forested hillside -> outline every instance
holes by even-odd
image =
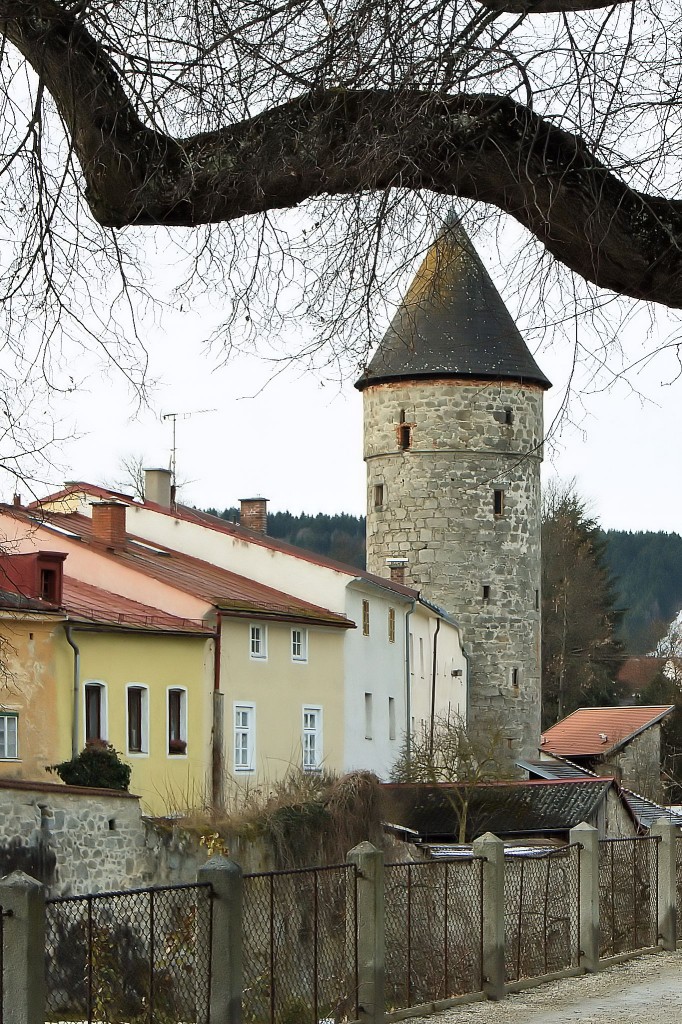
[[[628,653],[646,653],[652,650],[664,624],[668,624],[682,607],[682,535],[659,532],[630,532],[610,530],[601,534],[605,544],[604,558],[615,582],[616,606],[625,611],[618,632]],[[361,568],[365,567],[365,519],[347,514],[327,515],[295,515],[289,512],[268,513],[268,535]],[[219,512],[214,509],[207,510],[229,521],[238,521],[238,508],[232,507]]]
[[[614,578],[618,606],[626,610],[620,629],[620,635],[629,653],[642,654],[650,652],[667,624],[673,619],[682,606],[682,538],[678,533],[646,532],[634,533],[610,530],[603,533],[606,543],[605,558]]]
[[[365,567],[365,518],[342,513],[335,515],[318,514],[314,516],[305,514],[295,515],[289,512],[267,513],[267,531],[270,536],[360,568]],[[238,522],[239,516],[237,508],[233,507],[219,512],[215,509],[206,510],[229,521]]]

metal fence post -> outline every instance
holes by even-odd
[[[243,888],[242,867],[222,855],[213,855],[197,872],[197,882],[210,883],[213,891],[211,953],[210,1019],[221,1024],[242,1024],[242,995],[243,981],[242,958],[242,894]]]
[[[496,1000],[502,998],[505,993],[505,965],[504,842],[489,832],[473,842],[473,854],[484,859],[483,868],[483,989],[488,998]]]
[[[45,890],[42,884],[22,871],[16,871],[0,880],[0,902],[4,916],[4,1024],[45,1024]]]
[[[661,837],[658,846],[658,943],[666,950],[676,950],[677,910],[676,845],[676,830],[668,819],[661,817],[651,828],[650,835]]]
[[[385,1009],[385,938],[384,915],[384,854],[368,842],[362,842],[350,851],[346,859],[357,867],[358,962],[358,1011],[361,1024],[383,1024]]]
[[[593,973],[599,971],[600,931],[599,883],[599,831],[585,822],[582,822],[570,830],[568,842],[580,845],[580,891],[579,896],[580,904],[579,911],[580,933],[580,965],[586,972]]]

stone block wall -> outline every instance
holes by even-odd
[[[368,494],[367,569],[387,578],[386,558],[407,557],[406,581],[450,612],[462,624],[471,658],[470,689],[470,719],[473,730],[485,731],[493,713],[504,725],[510,765],[518,756],[535,754],[540,737],[540,468],[543,436],[542,391],[538,386],[501,382],[446,379],[423,381],[400,381],[366,387],[363,393]],[[494,491],[502,491],[502,510],[496,515]],[[410,427],[409,448],[403,448],[405,425]]]

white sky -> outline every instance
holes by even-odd
[[[181,500],[202,507],[224,508],[247,496],[262,495],[270,499],[271,510],[361,514],[365,503],[362,451],[362,400],[350,376],[343,386],[326,383],[310,372],[287,371],[267,384],[273,368],[254,358],[240,357],[222,368],[202,345],[205,328],[200,311],[174,315],[163,333],[157,325],[144,338],[149,352],[149,379],[159,381],[151,391],[149,408],[138,408],[122,378],[94,369],[79,391],[55,402],[58,435],[72,438],[61,445],[47,483],[56,487],[69,478],[114,485],[123,483],[122,458],[139,455],[147,466],[168,466],[171,443],[171,424],[161,420],[162,413],[216,410],[177,420],[177,468]],[[682,382],[674,380],[678,368],[675,353],[669,350],[605,392],[587,393],[593,385],[583,377],[578,383],[583,395],[571,403],[570,417],[577,425],[565,420],[546,449],[545,472],[567,480],[575,477],[578,489],[605,528],[682,531],[682,483],[679,465],[679,410],[682,405]],[[546,425],[554,421],[572,365],[567,343],[558,340],[535,355],[540,366],[555,385],[546,398]],[[663,318],[643,342],[643,329],[631,325],[629,342],[636,358],[643,348],[662,342],[670,328]]]

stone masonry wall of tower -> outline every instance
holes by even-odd
[[[490,727],[491,717],[503,724],[510,766],[517,757],[536,755],[540,736],[540,472],[543,432],[543,391],[538,385],[445,378],[440,380],[386,382],[364,388],[364,452],[367,465],[367,569],[388,577],[387,557],[408,558],[406,580],[448,611],[464,626],[466,646],[470,655],[470,728],[476,733]]]

